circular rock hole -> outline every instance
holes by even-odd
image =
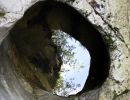
[[[19,20],[11,31],[10,33],[12,41],[12,42],[15,46],[19,58],[19,63],[20,63],[24,64],[20,68],[17,63],[15,67],[18,72],[19,70],[20,75],[24,77],[27,82],[34,88],[39,88],[52,92],[52,91],[56,85],[58,77],[59,78],[60,77],[59,72],[61,70],[61,66],[63,63],[62,58],[58,50],[58,45],[53,42],[52,36],[53,30],[57,30],[59,29],[67,33],[71,36],[77,40],[88,50],[91,57],[89,73],[87,69],[86,70],[86,75],[82,76],[81,74],[81,78],[86,78],[85,84],[83,88],[79,94],[100,87],[103,83],[107,77],[109,72],[110,59],[108,50],[104,41],[101,35],[87,19],[83,17],[80,13],[70,6],[64,3],[53,1],[50,2],[46,1],[40,1],[27,10],[22,19]],[[88,74],[88,79],[87,76],[87,72]],[[85,55],[81,56],[81,58]],[[84,51],[79,51],[82,52]]]

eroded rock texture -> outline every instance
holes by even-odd
[[[130,79],[129,75],[130,71],[130,55],[129,42],[130,44],[129,35],[129,10],[128,12],[129,6],[129,2],[126,0],[115,0],[117,1],[109,0],[106,1],[102,0],[92,0],[88,1],[84,0],[62,0],[68,3],[80,11],[84,16],[89,18],[93,23],[97,25],[102,33],[102,35],[106,42],[108,43],[111,56],[111,63],[109,75],[102,87],[94,89],[76,96],[71,96],[67,98],[62,98],[45,91],[50,91],[54,86],[55,78],[56,78],[54,74],[60,69],[60,65],[57,60],[59,56],[56,53],[56,46],[52,42],[50,38],[50,29],[48,25],[44,24],[44,29],[41,25],[37,25],[30,26],[33,24],[24,19],[20,20],[14,28],[15,22],[22,17],[25,10],[38,1],[34,0],[20,0],[18,1],[14,0],[10,1],[0,0],[0,39],[1,43],[0,50],[0,99],[3,100],[130,100]],[[29,15],[27,19],[31,17]]]

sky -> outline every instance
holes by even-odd
[[[61,70],[63,69],[68,70],[70,71],[65,72],[61,72],[61,76],[64,78],[62,79],[66,81],[63,82],[70,82],[70,79],[74,79],[72,80],[71,80],[75,85],[76,90],[70,89],[66,89],[66,91],[70,94],[68,95],[75,94],[82,89],[85,83],[86,79],[87,78],[90,65],[90,58],[91,60],[89,53],[87,49],[82,46],[81,45],[80,43],[73,38],[68,38],[70,39],[67,39],[69,45],[74,45],[72,46],[77,47],[71,52],[75,52],[74,59],[78,59],[76,60],[80,63],[76,63],[76,65],[75,66],[71,66],[67,64],[63,64],[61,68]],[[76,85],[77,85],[80,84],[81,86],[77,88],[76,89]],[[84,66],[83,68],[80,68],[80,64]],[[61,96],[60,92],[57,94]]]

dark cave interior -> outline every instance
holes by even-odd
[[[23,18],[18,21],[10,32],[10,36],[14,43],[19,54],[24,59],[26,63],[32,63],[25,66],[27,67],[32,65],[38,67],[43,71],[47,73],[49,72],[48,77],[50,84],[55,81],[56,81],[57,77],[58,77],[57,74],[60,69],[62,63],[61,59],[59,62],[61,63],[58,63],[57,58],[59,56],[57,52],[57,48],[52,41],[51,36],[52,29],[59,29],[69,34],[77,40],[85,47],[87,48],[90,54],[91,58],[91,62],[88,79],[87,79],[83,89],[79,94],[99,87],[103,84],[107,77],[109,73],[110,61],[109,51],[103,38],[99,31],[97,31],[93,25],[76,10],[72,7],[67,4],[59,2],[53,1],[50,2],[46,1],[40,1],[28,9],[25,13],[23,17]],[[27,77],[27,80],[31,82],[36,86],[40,84],[38,83],[33,83],[32,79],[36,80],[38,78],[31,78],[33,77],[37,77],[36,75],[32,75],[32,77]],[[21,73],[24,73],[24,69],[23,72]]]

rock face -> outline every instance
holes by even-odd
[[[22,17],[25,10],[37,2],[39,1],[34,0],[14,0],[9,4],[4,0],[0,0],[0,44],[1,42],[0,49],[0,100],[122,100],[129,100],[130,98],[130,54],[129,25],[129,2],[126,0],[105,0],[107,1],[101,0],[92,0],[88,1],[84,0],[61,0],[62,2],[66,2],[80,11],[84,16],[89,18],[98,28],[102,35],[105,41],[109,46],[110,56],[111,62],[109,74],[106,81],[100,87],[92,89],[79,95],[71,96],[67,98],[59,97],[46,91],[51,91],[55,84],[56,78],[54,74],[60,69],[61,64],[58,63],[57,59],[58,56],[56,52],[56,47],[53,43],[51,39],[51,31],[46,22],[44,22],[44,28],[36,23],[27,23],[27,19],[31,19],[37,12],[30,16],[24,17],[14,26],[15,23]],[[99,60],[105,64],[103,60]],[[81,38],[85,38],[83,37],[79,36]]]

